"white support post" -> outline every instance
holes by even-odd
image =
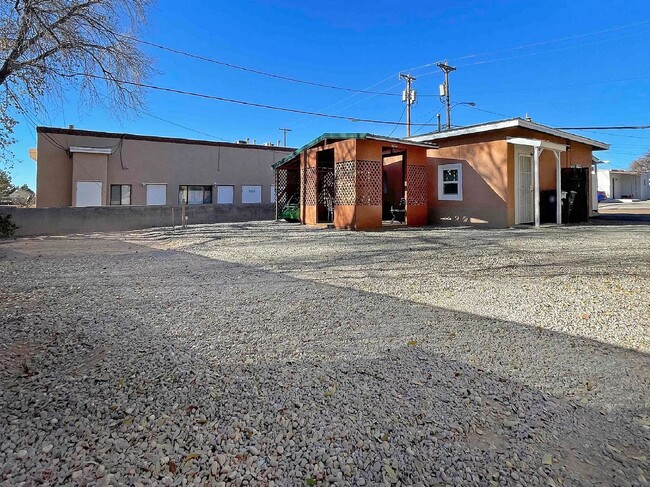
[[[535,227],[540,227],[540,180],[539,171],[540,157],[541,147],[535,147],[534,150],[534,223]]]
[[[557,224],[562,224],[562,210],[561,187],[561,155],[560,151],[554,151],[555,156],[556,160],[556,220]]]

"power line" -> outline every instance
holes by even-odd
[[[556,127],[557,129],[562,130],[641,130],[650,129],[650,125],[622,126],[601,126],[579,127]]]
[[[563,42],[571,40],[600,35],[625,29],[650,24],[650,19],[635,23],[619,26],[612,28],[594,32],[575,35],[557,39],[537,42],[499,50],[490,52],[469,55],[456,59],[458,60],[484,56],[498,53],[518,50],[545,45]],[[616,37],[610,40],[618,39]]]
[[[399,122],[401,122],[406,112],[406,104],[398,121]],[[391,137],[397,129],[399,126],[397,123],[395,126],[388,136]]]
[[[630,28],[637,27],[643,25],[650,24],[650,19],[635,23],[619,26],[604,30],[570,36],[556,39],[525,44],[517,46],[488,52],[476,53],[454,58],[455,61],[480,57],[489,55],[518,50],[561,42],[604,34]],[[413,71],[424,68],[434,66],[443,61],[438,60],[416,67],[411,68],[409,71]],[[424,76],[430,74],[435,74],[438,72],[436,71],[422,75],[419,76]],[[460,67],[468,66],[474,64],[467,64]]]
[[[210,63],[259,75],[317,87],[357,93],[388,96],[401,96],[397,93],[371,91],[362,89],[356,89],[295,78],[259,70],[222,61],[191,53],[151,42],[134,37],[125,35],[121,35],[121,37],[127,38],[146,45],[162,50]]]
[[[391,121],[360,118],[315,112],[310,111],[270,105],[234,99],[212,95],[147,84],[117,79],[113,77],[109,77],[83,73],[58,73],[62,76],[67,77],[86,77],[108,81],[116,83],[171,93],[184,95],[242,105],[292,113],[305,115],[344,120],[352,122],[357,122],[390,125],[405,125],[407,123]]]
[[[511,115],[509,115],[484,109],[476,107],[471,105],[466,105],[473,109],[479,111],[499,116],[502,116],[508,118],[515,118]]]
[[[650,140],[650,137],[644,137],[632,135],[624,134],[619,134],[608,132],[601,132],[593,130],[586,130],[586,132],[591,132],[591,133],[608,135],[612,137],[624,138],[628,138],[644,140]]]
[[[442,111],[445,107],[443,105],[443,107],[439,109],[437,113],[436,113],[425,122],[426,123],[422,125],[418,124],[419,128],[413,132],[413,135],[417,134],[423,128],[434,118],[440,115]],[[428,111],[427,116],[429,112]]]
[[[211,134],[200,131],[177,123],[160,117],[152,114],[151,112],[143,111],[144,114],[155,119],[171,124],[189,131],[215,139],[223,141],[227,141],[228,140]]]

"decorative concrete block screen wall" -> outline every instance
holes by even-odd
[[[422,225],[427,223],[427,198],[428,194],[426,149],[428,145],[410,143],[406,141],[367,134],[323,134],[302,149],[275,164],[277,185],[279,189],[277,205],[280,212],[286,203],[283,186],[288,184],[288,171],[292,170],[299,174],[300,202],[300,222],[307,225],[332,225],[337,228],[360,229],[382,228],[382,219],[392,206],[399,204],[402,197],[406,198],[406,225]],[[387,168],[395,158],[402,158],[393,163],[399,165],[397,179],[391,177]]]
[[[381,206],[382,202],[382,165],[381,161],[373,161],[364,160],[356,162],[356,204],[360,206]]]
[[[290,203],[295,204],[300,204],[300,175],[301,177],[300,171],[296,168],[292,168],[290,169],[280,169],[276,170],[276,182],[277,192],[276,196],[277,200],[277,213],[276,217],[282,212],[286,205]]]
[[[356,161],[344,161],[335,163],[335,205],[355,205],[356,201],[357,188],[356,183]]]

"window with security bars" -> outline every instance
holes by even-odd
[[[131,205],[131,185],[114,185],[116,184],[110,186],[110,205]]]
[[[179,188],[179,193],[178,200],[179,204],[185,203],[191,205],[212,204],[212,191],[213,187],[209,185],[202,186],[198,185],[181,185]]]
[[[456,163],[458,164],[448,164],[438,166],[438,200],[449,200],[462,201],[463,197],[462,190],[462,164]]]

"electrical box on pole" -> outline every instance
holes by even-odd
[[[406,135],[410,137],[411,115],[411,106],[415,103],[416,99],[416,92],[411,89],[411,84],[416,78],[409,75],[400,73],[399,78],[405,80],[407,84],[406,88],[402,94],[402,100],[406,105]]]
[[[440,85],[440,96],[445,98],[446,105],[447,121],[447,129],[451,129],[451,105],[450,100],[449,77],[449,73],[455,71],[456,68],[448,65],[447,62],[441,62],[436,64],[443,72],[445,76],[445,81],[443,85]]]

